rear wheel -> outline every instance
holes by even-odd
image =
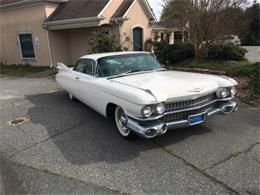
[[[134,135],[131,131],[127,126],[128,118],[125,113],[123,109],[121,107],[117,106],[114,113],[114,117],[116,126],[119,133],[123,138],[127,139],[131,139],[135,136]]]

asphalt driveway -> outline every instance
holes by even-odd
[[[138,138],[130,142],[122,139],[116,132],[112,124],[93,110],[79,102],[73,102],[69,100],[66,93],[58,87],[52,77],[38,79],[22,78],[0,78],[0,149],[1,161],[0,194],[123,194],[216,194],[259,194],[260,190],[259,125],[260,110],[241,104],[238,112],[230,115],[216,117],[199,126],[190,128],[170,131],[165,135],[151,140]],[[21,117],[28,119],[26,123],[16,126],[8,125],[8,121]]]
[[[248,52],[247,52],[245,57],[251,62],[260,62],[260,46],[242,46],[246,49],[247,49]]]

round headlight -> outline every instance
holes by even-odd
[[[227,89],[225,88],[224,87],[221,91],[221,97],[225,98],[226,97],[230,94],[229,93]]]
[[[237,91],[235,87],[232,87],[230,91],[232,96],[236,96],[234,95],[238,92]]]
[[[219,98],[226,98],[229,94],[229,90],[226,88],[222,88],[218,90],[217,95]]]
[[[153,113],[153,111],[152,106],[147,106],[142,109],[142,113],[144,117],[150,117]]]
[[[156,112],[159,114],[163,114],[165,110],[165,105],[163,103],[159,103],[156,107]]]

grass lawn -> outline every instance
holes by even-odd
[[[13,76],[21,76],[21,77],[30,75],[36,73],[42,72],[47,70],[50,68],[48,67],[37,67],[29,65],[4,65],[0,64],[0,75]]]
[[[238,82],[238,95],[237,93],[238,98],[244,102],[254,106],[260,107],[260,63],[250,63],[247,61],[226,61],[204,60],[196,60],[192,59],[188,60],[182,62],[171,65],[170,67],[184,68],[196,71],[193,69],[201,69],[217,71],[223,71],[225,75],[232,77]]]

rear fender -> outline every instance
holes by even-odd
[[[66,71],[66,72],[70,72],[73,70],[64,64],[60,62],[56,63],[58,64],[57,68],[59,72]]]

